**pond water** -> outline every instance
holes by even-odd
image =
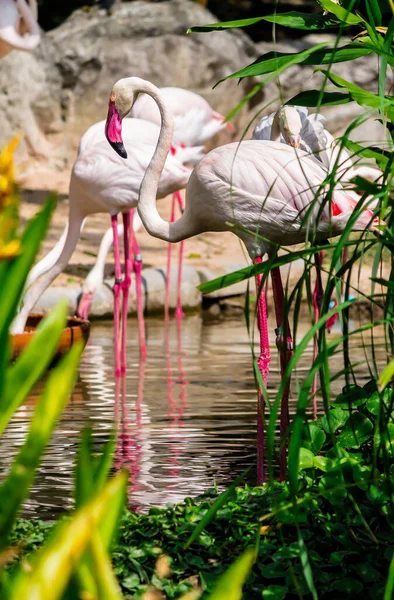
[[[216,484],[222,489],[255,460],[256,400],[249,339],[243,318],[205,325],[199,316],[184,317],[180,324],[172,320],[167,329],[161,320],[149,318],[146,322],[148,353],[145,363],[140,363],[136,322],[129,320],[128,370],[125,378],[115,383],[112,338],[112,322],[100,322],[92,325],[90,339],[84,353],[76,386],[43,460],[25,509],[25,516],[50,519],[71,507],[73,467],[76,457],[80,433],[86,424],[91,423],[97,448],[108,439],[115,420],[117,427],[117,445],[114,468],[127,467],[130,473],[129,506],[136,510],[144,510],[151,505],[161,506],[181,500],[187,496],[195,496]],[[5,473],[26,433],[39,389],[19,411],[0,442],[0,451],[3,458],[1,472]],[[362,340],[360,335],[353,336],[351,343],[351,358],[358,366],[361,381],[369,378],[366,358],[370,341],[368,332]],[[273,398],[280,381],[279,360],[273,347],[268,393]],[[305,354],[291,385],[295,391],[297,377],[302,379],[310,367],[312,350],[311,346]],[[375,351],[377,363],[385,364],[385,350],[381,331]],[[343,367],[341,354],[332,358],[333,370],[340,371]],[[337,378],[332,385],[332,394],[339,393],[344,379]],[[308,330],[308,324],[298,332],[300,337]],[[251,472],[250,483],[255,478]]]

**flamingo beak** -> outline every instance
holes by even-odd
[[[83,293],[79,301],[78,307],[77,310],[77,316],[85,320],[88,320],[88,316],[90,307],[92,301],[93,295],[91,292],[86,292],[84,293]]]
[[[117,109],[115,105],[115,99],[114,95],[111,95],[109,102],[107,118],[105,128],[105,134],[107,139],[109,143],[119,156],[127,160],[127,153],[123,143],[122,136],[122,120]]]
[[[301,137],[299,136],[294,136],[289,139],[289,145],[294,148],[299,150],[301,142]]]

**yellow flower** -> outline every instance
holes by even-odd
[[[15,257],[16,256],[21,252],[21,248],[20,241],[15,239],[3,246],[0,245],[0,260],[3,260]]]
[[[261,526],[260,531],[261,534],[264,535],[268,535],[272,529],[271,526]]]

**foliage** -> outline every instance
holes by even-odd
[[[125,474],[121,474],[108,483],[107,479],[112,455],[112,443],[108,443],[99,459],[91,455],[87,435],[82,442],[78,469],[84,468],[84,482],[80,476],[76,486],[77,498],[77,509],[71,517],[55,528],[47,542],[30,560],[29,569],[24,565],[10,574],[4,571],[5,565],[21,551],[21,546],[11,547],[10,533],[28,495],[42,456],[73,387],[82,348],[76,344],[47,376],[25,440],[19,449],[7,475],[0,484],[0,595],[3,600],[48,599],[55,600],[89,593],[108,600],[120,599],[120,590],[112,570],[108,553],[123,506],[126,481]],[[0,436],[32,389],[45,374],[53,360],[65,322],[67,306],[62,302],[40,324],[34,338],[15,362],[11,362],[10,324],[15,316],[27,276],[49,223],[56,199],[52,196],[43,208],[28,224],[19,238],[18,231],[18,216],[19,198],[15,183],[12,155],[17,141],[13,141],[0,155],[0,304],[2,308],[0,318]]]
[[[369,598],[383,598],[386,578],[394,551],[394,491],[391,478],[385,477],[386,469],[391,473],[394,468],[394,456],[390,434],[394,432],[394,391],[390,388],[380,391],[372,379],[363,387],[352,385],[345,387],[326,415],[310,423],[303,433],[296,499],[288,484],[272,483],[263,487],[232,487],[218,497],[217,490],[212,490],[195,500],[188,498],[182,503],[162,509],[152,507],[146,516],[128,512],[121,521],[119,541],[112,554],[115,571],[125,594],[140,597],[152,584],[169,598],[178,597],[198,583],[213,595],[226,590],[226,580],[219,588],[214,582],[229,568],[226,578],[239,568],[244,580],[251,567],[243,598],[291,598],[295,594],[307,598],[313,597],[303,554],[309,561],[313,585],[319,598],[351,599],[361,591]],[[12,534],[13,544],[26,543],[24,551],[28,552],[41,545],[49,530],[46,523],[19,521]],[[164,554],[171,557],[170,571],[158,575],[157,560]],[[239,563],[231,564],[243,552],[247,552]]]

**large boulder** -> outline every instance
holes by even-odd
[[[176,86],[188,88],[201,94],[219,111],[226,113],[241,99],[251,82],[247,81],[239,88],[234,81],[224,83],[212,91],[213,85],[220,79],[250,62],[258,55],[255,46],[242,31],[233,31],[186,35],[189,26],[216,21],[211,13],[196,3],[188,0],[171,0],[159,4],[139,1],[117,5],[112,15],[98,9],[76,11],[59,27],[44,35],[40,47],[31,55],[14,52],[0,62],[0,145],[18,130],[23,129],[26,135],[22,151],[26,154],[44,155],[60,167],[64,166],[64,160],[73,157],[80,136],[92,123],[105,118],[109,94],[113,83],[119,78],[132,75],[148,79],[158,86]]]

